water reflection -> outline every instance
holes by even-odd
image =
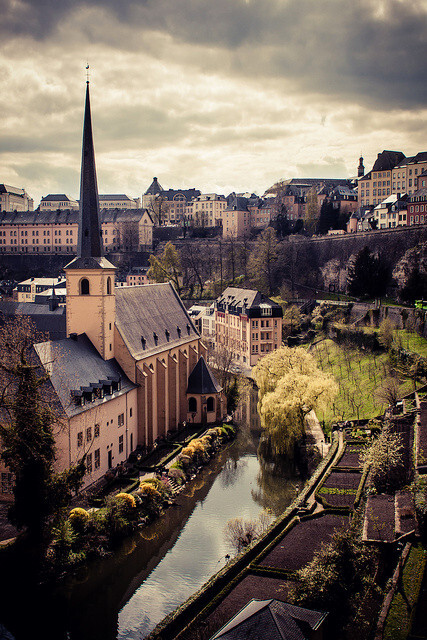
[[[253,413],[257,403],[256,391],[252,390],[248,397],[244,398],[238,413],[241,422],[238,438],[214,459],[177,499],[176,505],[168,509],[163,517],[125,542],[113,557],[97,561],[79,571],[77,576],[59,588],[50,592],[33,590],[25,595],[25,602],[31,603],[31,615],[21,616],[22,588],[18,579],[0,603],[0,621],[4,619],[17,640],[32,638],[34,628],[42,628],[44,638],[75,640],[107,640],[143,638],[166,615],[193,593],[213,574],[224,565],[226,553],[233,553],[223,534],[226,523],[233,518],[255,519],[264,508],[277,515],[283,512],[295,495],[295,487],[299,483],[293,465],[288,461],[273,459],[263,444],[258,457],[259,435],[259,417]]]

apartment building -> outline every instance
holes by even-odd
[[[75,253],[77,249],[78,225],[79,212],[73,208],[62,211],[26,212],[0,213],[0,253]],[[104,249],[109,252],[126,251],[149,251],[152,247],[152,235],[153,223],[147,211],[141,209],[120,211],[105,209],[101,212],[101,232]]]
[[[47,196],[43,197],[40,202],[39,207],[40,212],[61,210],[62,211],[73,209],[78,210],[79,204],[77,201],[70,198],[65,194],[48,194]]]
[[[224,195],[220,195],[215,193],[201,194],[188,202],[185,209],[185,220],[188,226],[203,227],[212,227],[219,226],[223,211],[227,206],[227,201]]]
[[[406,193],[410,195],[414,194],[418,187],[418,178],[427,168],[427,152],[420,152],[414,156],[406,158],[392,169],[392,193]]]
[[[282,329],[283,311],[281,306],[259,292],[254,290],[229,287],[217,299],[214,304],[215,330],[215,346],[219,348],[224,347],[231,352],[236,363],[245,367],[252,367],[264,355],[280,347],[282,340]]]
[[[34,206],[34,201],[29,196],[24,189],[19,188],[4,184],[0,184],[0,211],[10,212],[15,211],[32,211]]]
[[[407,206],[408,198],[405,193],[402,197],[398,194],[392,194],[381,202],[381,203],[374,207],[373,214],[377,229],[394,228],[400,226],[406,226],[407,222]]]
[[[13,291],[13,300],[17,302],[29,302],[34,303],[37,295],[49,290],[52,291],[52,289],[61,290],[65,289],[66,285],[64,277],[58,277],[44,278],[32,277],[21,282],[17,285]]]
[[[417,189],[408,199],[408,207],[407,224],[410,225],[427,223],[427,171],[422,173],[417,182],[422,185],[421,188]]]
[[[125,194],[108,194],[106,195],[99,195],[99,205],[100,209],[141,209],[141,200],[139,197],[133,198],[130,197]]]

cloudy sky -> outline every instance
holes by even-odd
[[[155,175],[164,188],[195,187],[205,192],[255,191],[260,194],[278,179],[290,177],[347,177],[355,174],[361,151],[368,170],[381,150],[396,149],[410,155],[427,148],[427,0],[119,0],[0,0],[0,182],[27,189],[37,205],[43,194],[64,192],[78,198],[86,61],[90,64],[92,111],[100,193],[126,193],[134,198],[146,190]]]

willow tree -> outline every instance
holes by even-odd
[[[279,453],[290,453],[294,447],[305,435],[305,418],[310,411],[320,410],[327,407],[332,401],[338,391],[338,385],[330,375],[325,373],[318,368],[314,358],[303,348],[282,347],[262,358],[253,369],[252,373],[259,390],[259,401],[258,406],[261,419],[261,425],[270,438],[274,449]]]

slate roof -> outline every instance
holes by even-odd
[[[382,171],[389,170],[393,169],[396,165],[400,163],[405,159],[405,155],[399,151],[395,151],[385,150],[379,154],[373,166],[372,171]]]
[[[0,185],[0,193],[11,193],[15,195],[23,196],[27,195],[24,189],[19,188],[8,185],[7,185],[3,183],[1,184]]]
[[[131,354],[137,360],[164,350],[166,346],[174,347],[200,337],[192,321],[170,282],[119,288],[116,289],[116,326]]]
[[[185,195],[186,203],[197,197],[201,195],[201,191],[194,188],[190,189],[174,189],[162,190],[162,196],[166,198],[169,201],[173,201],[174,197],[179,194]]]
[[[278,600],[260,600],[252,599],[234,618],[214,635],[210,640],[258,640],[262,639],[275,640],[308,640],[311,636],[313,631],[317,630],[328,614],[295,606]]]
[[[104,257],[80,257],[78,256],[65,266],[64,269],[115,269],[115,266]]]
[[[134,201],[133,199],[125,194],[119,194],[103,195],[99,194],[99,201],[106,200],[121,200]]]
[[[239,196],[234,193],[230,193],[227,197],[227,206],[225,211],[248,211],[248,207],[249,199],[243,196]]]
[[[45,342],[34,345],[35,350],[45,368],[50,375],[50,382],[53,387],[63,409],[69,418],[85,411],[90,408],[103,404],[109,400],[124,394],[137,386],[129,380],[120,367],[115,359],[104,361],[86,335],[82,334],[78,336],[76,340],[72,338],[66,338],[62,340]],[[103,398],[96,398],[94,402],[81,406],[74,403],[72,393],[108,380],[121,380],[121,390],[116,390]]]
[[[72,210],[60,211],[46,211],[4,212],[0,212],[0,224],[62,224],[78,224],[79,218],[79,213],[77,209]],[[128,221],[135,221],[139,222],[144,215],[148,215],[151,221],[151,217],[146,209],[138,208],[140,209],[101,209],[100,216],[101,223]]]
[[[147,190],[144,195],[156,195],[164,191],[160,184],[159,183],[157,177],[154,177],[152,182],[150,186]]]
[[[2,315],[8,317],[16,315],[29,316],[36,326],[38,330],[49,335],[51,339],[61,339],[66,337],[66,322],[65,307],[57,307],[54,311],[50,311],[48,306],[44,304],[28,303],[12,301],[0,301],[0,321]]]
[[[47,196],[43,197],[42,197],[41,201],[48,201],[52,202],[61,201],[67,201],[74,202],[76,201],[70,198],[65,194],[48,194]]]
[[[217,381],[214,375],[209,369],[205,361],[203,356],[201,356],[190,374],[188,379],[187,394],[213,394],[218,393],[223,389]]]
[[[216,300],[216,306],[219,307],[226,305],[232,310],[243,309],[244,305],[247,311],[266,304],[277,310],[281,310],[281,306],[263,294],[255,290],[231,287],[227,287],[223,292]]]

